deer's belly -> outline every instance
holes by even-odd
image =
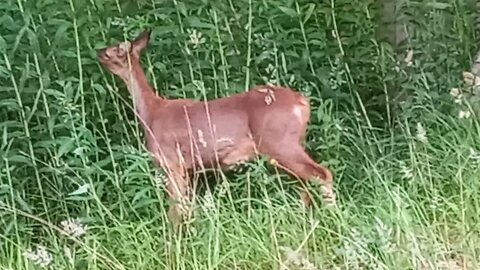
[[[222,137],[210,142],[212,144],[201,144],[191,149],[196,153],[194,162],[197,166],[214,167],[227,167],[243,162],[252,158],[255,152],[255,145],[253,140],[247,137],[239,138],[232,138]]]
[[[255,145],[250,133],[248,122],[244,115],[233,114],[228,111],[221,114],[212,115],[211,124],[204,124],[209,122],[201,113],[190,113],[189,122],[176,121],[157,121],[154,130],[158,137],[158,141],[171,164],[183,163],[182,166],[190,169],[220,167],[227,167],[250,159],[255,154]]]

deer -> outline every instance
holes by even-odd
[[[258,156],[265,156],[270,163],[289,175],[297,178],[303,184],[299,198],[305,207],[311,206],[312,198],[305,185],[308,181],[320,184],[322,197],[326,205],[335,205],[335,193],[333,189],[333,175],[329,169],[313,160],[302,145],[310,118],[310,108],[309,99],[299,91],[286,87],[269,85],[258,85],[244,91],[226,96],[208,100],[191,99],[187,98],[169,99],[157,94],[156,89],[150,84],[141,64],[141,53],[149,44],[152,28],[147,28],[136,37],[113,45],[96,50],[98,60],[104,68],[121,79],[131,95],[135,114],[144,132],[146,148],[152,158],[154,166],[163,169],[166,175],[165,189],[168,197],[168,206],[167,217],[176,227],[185,221],[188,213],[191,196],[191,185],[188,178],[199,168],[209,168],[223,170],[229,170],[237,164],[246,162]]]

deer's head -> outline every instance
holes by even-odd
[[[130,71],[131,63],[135,63],[139,61],[140,55],[141,50],[145,48],[148,44],[150,36],[151,31],[152,30],[148,29],[139,34],[134,40],[129,40],[107,47],[98,50],[97,55],[99,62],[114,74],[119,76],[123,76]]]

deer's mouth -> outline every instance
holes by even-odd
[[[107,48],[103,48],[98,50],[97,51],[97,57],[102,61],[106,61],[110,59],[110,57],[107,53]]]

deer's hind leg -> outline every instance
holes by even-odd
[[[272,118],[264,122],[264,126],[263,133],[255,134],[257,147],[260,153],[269,157],[273,160],[272,164],[305,182],[312,181],[319,183],[322,188],[322,193],[325,203],[332,205],[335,204],[335,195],[333,189],[333,177],[330,170],[314,161],[301,145],[301,140],[305,139],[306,129],[306,124],[309,117],[309,106],[304,104],[301,106],[295,106],[292,112],[292,121],[286,121],[279,118]],[[305,187],[301,195],[303,203],[308,207],[311,203],[311,197]],[[263,134],[263,138],[258,135]]]
[[[263,146],[263,153],[267,154],[272,160],[272,164],[292,175],[297,177],[304,182],[313,181],[318,183],[321,185],[324,202],[329,205],[335,205],[335,194],[333,188],[333,177],[330,170],[314,161],[307,153],[299,143],[284,140],[284,143],[277,144],[274,148],[266,149]],[[302,202],[308,207],[311,203],[311,197],[306,189],[303,189],[301,196]]]

